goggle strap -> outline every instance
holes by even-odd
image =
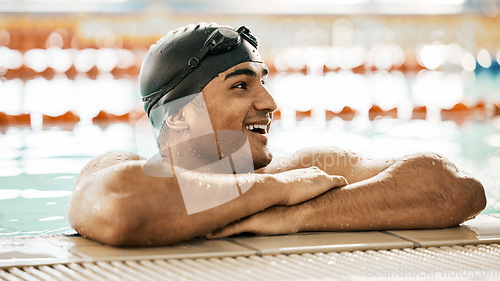
[[[189,60],[186,67],[184,67],[182,71],[168,84],[164,86],[158,90],[142,98],[143,101],[151,101],[155,95],[164,92],[168,92],[174,88],[189,74],[198,66],[200,61],[203,59],[206,54],[213,46],[206,44],[199,52],[198,54],[191,58]]]

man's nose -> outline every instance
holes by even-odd
[[[271,95],[268,91],[264,86],[263,84],[259,89],[259,94],[258,92],[257,98],[254,104],[255,108],[258,110],[267,110],[271,112],[275,111],[277,109],[277,105],[275,101]]]

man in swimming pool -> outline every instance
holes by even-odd
[[[82,235],[111,245],[166,245],[199,236],[214,238],[245,232],[260,234],[283,234],[301,231],[339,231],[440,228],[454,226],[477,215],[485,206],[486,200],[482,184],[458,169],[448,160],[434,153],[419,153],[393,159],[370,159],[346,150],[333,147],[317,147],[304,149],[285,157],[273,158],[266,144],[272,116],[277,106],[264,85],[268,70],[257,52],[257,41],[245,27],[235,29],[202,23],[181,28],[169,33],[151,48],[143,63],[139,79],[145,108],[153,126],[159,130],[158,143],[161,157],[147,160],[133,153],[108,153],[95,158],[83,168],[77,179],[68,209],[69,219],[73,228]]]

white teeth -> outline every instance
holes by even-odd
[[[247,130],[252,131],[254,129],[261,129],[265,131],[266,134],[267,132],[267,125],[263,125],[256,124],[252,125],[247,125],[245,126]]]
[[[265,125],[254,125],[254,128],[263,129],[261,130],[266,130],[267,128],[267,126]]]

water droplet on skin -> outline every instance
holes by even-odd
[[[211,185],[209,184],[207,184],[206,187],[207,190],[210,189]]]

